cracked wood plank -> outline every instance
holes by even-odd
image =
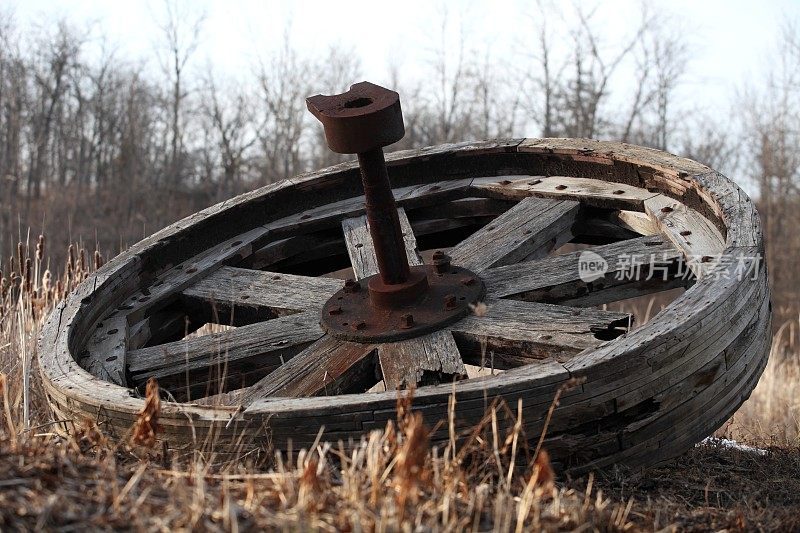
[[[375,346],[339,340],[329,336],[324,336],[276,370],[245,391],[241,397],[241,402],[247,406],[260,399],[272,397],[299,397],[342,394],[346,392],[364,392],[376,382],[374,355]]]
[[[528,197],[522,200],[518,204],[472,235],[455,246],[450,252],[453,264],[467,268],[479,273],[491,267],[515,263],[540,250],[558,244],[566,234],[571,237],[571,228],[576,223],[579,211],[579,203],[568,200],[553,200]]]

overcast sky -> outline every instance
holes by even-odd
[[[305,54],[322,54],[329,45],[338,44],[352,49],[361,60],[363,78],[379,83],[387,80],[389,62],[401,65],[401,72],[412,78],[420,71],[427,51],[437,46],[442,9],[446,9],[456,30],[461,22],[470,42],[495,57],[511,57],[525,47],[526,34],[534,39],[531,17],[533,2],[518,0],[471,1],[409,0],[392,2],[328,0],[271,1],[267,0],[186,0],[187,11],[206,14],[203,36],[194,61],[197,70],[210,61],[219,69],[235,76],[248,72],[257,53],[263,55],[279,46],[288,27],[293,44]],[[684,35],[693,56],[680,95],[699,107],[729,114],[731,100],[742,84],[763,74],[775,44],[775,37],[784,20],[800,20],[800,0],[657,0],[647,3],[651,10],[667,14]],[[163,1],[151,0],[0,0],[13,6],[20,23],[35,24],[64,16],[80,27],[91,26],[91,36],[105,35],[119,46],[118,56],[155,64],[153,50],[159,36],[157,20],[163,12]],[[617,36],[629,35],[640,10],[639,2],[632,0],[608,0],[600,3],[597,19],[610,42]]]

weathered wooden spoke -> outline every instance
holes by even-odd
[[[236,322],[238,313],[247,317],[256,316],[262,318],[269,318],[304,311],[318,311],[329,297],[343,286],[343,281],[331,278],[311,277],[230,267],[223,267],[184,291],[183,296],[190,307],[195,307],[208,314],[216,314],[221,322],[225,323],[231,318]]]
[[[271,234],[278,236],[289,236],[296,234],[298,230],[311,231],[334,227],[345,218],[360,216],[364,210],[364,195],[354,197],[313,208],[279,220],[270,225]],[[402,207],[421,207],[464,196],[472,179],[461,179],[411,186],[395,189],[394,193],[397,204]]]
[[[387,390],[445,382],[466,378],[467,372],[452,333],[448,331],[439,331],[424,336],[397,342],[380,345],[378,351],[381,370]]]
[[[170,389],[175,396],[196,398],[210,394],[251,385],[283,364],[324,334],[319,325],[318,313],[311,311],[247,325],[227,331],[192,337],[169,343],[128,352],[128,370],[134,386],[141,386],[150,378],[156,378],[162,386]]]
[[[343,220],[342,224],[347,250],[356,279],[362,279],[378,273],[378,266],[374,248],[370,235],[366,215]],[[422,260],[418,250],[413,230],[404,209],[400,208],[398,212],[409,265],[422,265]]]
[[[637,238],[542,259],[489,269],[485,273],[488,292],[495,298],[508,297],[517,299],[586,307],[602,304],[684,286],[689,282],[681,271],[684,257],[683,253],[664,237],[656,235]]]
[[[684,252],[687,266],[694,274],[700,277],[712,271],[718,263],[720,256],[724,250],[724,239],[718,229],[699,212],[674,200],[663,195],[658,195],[645,201],[645,208],[647,212],[661,231],[676,247]]]
[[[596,347],[625,333],[631,325],[633,318],[630,314],[592,309],[575,308],[513,300],[491,300],[482,314],[465,318],[451,327],[465,361],[470,364],[501,369],[510,368],[543,360],[564,362],[581,351]]]
[[[478,193],[501,199],[521,199],[531,197],[536,197],[579,201],[589,206],[643,211],[645,201],[657,195],[656,193],[628,184],[581,177],[556,176],[505,176],[481,178],[474,181],[472,186]]]
[[[381,345],[379,349],[379,361],[386,389],[390,390],[459,379],[466,377],[466,371],[452,334],[448,331],[438,331],[421,337]],[[362,279],[378,272],[377,262],[366,217],[346,219],[342,224],[349,256],[357,279]],[[415,236],[404,210],[398,209],[409,265],[422,265],[422,260],[417,248]]]
[[[364,392],[377,382],[374,355],[376,346],[338,340],[328,335],[320,339],[244,392],[239,400],[246,406],[260,399],[283,396],[291,396],[298,397],[341,394],[351,392]]]
[[[479,272],[491,267],[514,263],[522,260],[529,256],[543,255],[551,249],[567,241],[572,237],[570,232],[578,217],[579,203],[571,200],[555,200],[532,198],[526,198],[489,224],[454,247],[450,252],[454,264]]]

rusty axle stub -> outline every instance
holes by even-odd
[[[389,179],[382,148],[400,140],[404,135],[404,127],[398,92],[367,82],[353,84],[347,92],[335,95],[318,95],[307,98],[307,107],[323,125],[327,143],[334,152],[348,154],[357,154],[365,195],[365,208],[380,274],[386,294],[395,293],[402,300],[409,278],[409,266],[404,248],[402,231]]]
[[[332,151],[343,154],[359,154],[382,148],[403,138],[405,131],[398,92],[367,82],[353,84],[348,91],[337,95],[316,95],[306,99],[308,109],[323,125],[327,142]]]
[[[365,343],[397,341],[418,336],[441,329],[471,313],[471,307],[483,298],[485,291],[484,283],[474,272],[452,265],[447,272],[437,273],[433,265],[412,266],[409,280],[425,280],[426,290],[410,289],[406,295],[409,299],[402,305],[397,304],[397,293],[393,292],[388,302],[381,302],[381,292],[374,289],[382,285],[380,276],[376,274],[360,281],[358,290],[353,290],[352,284],[334,294],[323,307],[321,323],[330,334],[341,339]],[[419,281],[411,281],[410,287],[419,287]]]

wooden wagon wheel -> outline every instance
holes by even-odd
[[[347,163],[264,187],[197,213],[161,231],[111,261],[75,290],[51,315],[40,339],[40,366],[48,399],[58,418],[96,417],[109,432],[124,435],[143,407],[142,386],[153,376],[170,396],[162,405],[159,436],[175,447],[214,443],[219,451],[269,443],[281,449],[311,445],[324,425],[326,439],[356,439],[394,417],[396,388],[417,386],[414,404],[430,424],[446,418],[450,396],[455,395],[455,427],[470,428],[495,398],[523,406],[525,435],[537,439],[556,390],[573,377],[584,382],[566,393],[555,411],[545,444],[557,462],[577,470],[617,463],[648,464],[676,456],[721,425],[749,395],[764,368],[769,350],[770,302],[758,216],[750,199],[730,181],[710,168],[670,154],[624,144],[575,139],[518,139],[442,146],[389,154],[387,162],[409,265],[442,265],[443,258],[430,259],[429,251],[445,249],[454,265],[475,273],[476,284],[457,276],[466,293],[442,305],[460,316],[443,320],[433,329],[386,339],[359,338],[374,325],[349,324],[340,332],[324,322],[340,315],[331,297],[344,288],[342,269],[352,268],[352,277],[363,280],[379,270],[355,163]],[[648,323],[632,329],[633,316],[601,308],[603,304],[678,287],[688,288]],[[204,335],[186,335],[208,322],[234,327]],[[410,330],[422,324],[400,314],[391,331]],[[469,367],[492,367],[496,372],[469,378]],[[570,242],[590,245],[567,253],[561,246]],[[468,314],[471,300],[485,303]],[[434,440],[448,438],[444,429],[433,435]]]

